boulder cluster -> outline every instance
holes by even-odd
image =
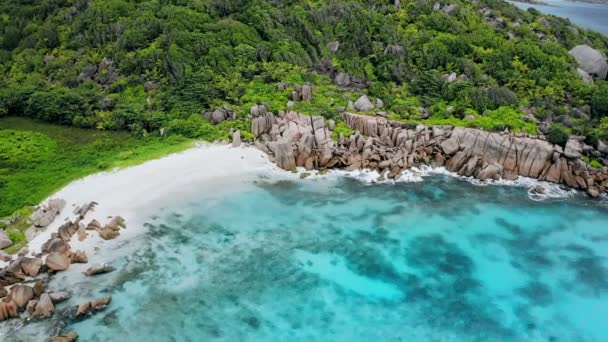
[[[379,170],[389,178],[398,178],[402,171],[415,166],[427,165],[446,168],[458,174],[483,180],[513,179],[522,176],[565,185],[572,188],[584,190],[594,198],[608,189],[608,167],[597,169],[586,164],[582,159],[583,153],[598,153],[606,159],[607,154],[584,144],[580,137],[572,137],[563,148],[550,143],[539,136],[501,132],[489,132],[478,129],[447,126],[430,127],[422,125],[412,126],[399,122],[388,120],[380,116],[372,116],[343,112],[342,119],[355,133],[347,137],[340,134],[336,142],[332,138],[335,122],[319,116],[308,116],[293,112],[279,112],[276,116],[264,109],[263,119],[253,126],[252,132],[256,137],[255,146],[267,153],[278,166],[286,170],[302,167],[309,169],[344,168],[352,170],[366,168]]]
[[[0,321],[22,317],[24,311],[29,314],[26,319],[37,319],[51,317],[55,311],[55,305],[70,298],[70,294],[64,291],[52,292],[46,290],[49,279],[53,274],[67,270],[74,263],[89,263],[88,257],[85,252],[80,250],[72,251],[70,244],[71,239],[75,236],[82,241],[88,236],[87,231],[97,231],[100,237],[104,239],[110,239],[118,236],[120,230],[126,227],[125,220],[119,216],[112,217],[108,224],[102,225],[94,218],[86,226],[81,222],[89,212],[93,210],[97,203],[91,202],[75,209],[76,219],[61,225],[41,247],[41,251],[38,255],[23,253],[14,259],[10,257],[7,261],[8,265],[0,270]],[[32,219],[40,225],[49,225],[65,206],[65,201],[58,199],[52,199],[45,205],[41,207],[32,215]],[[109,304],[111,298],[107,297],[83,303],[71,309],[68,316],[74,319],[79,319],[102,309]],[[112,267],[108,265],[97,265],[86,269],[85,276],[92,276],[113,271]],[[51,341],[76,341],[77,335],[71,334],[52,336]]]

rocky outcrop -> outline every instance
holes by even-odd
[[[233,113],[229,108],[225,107],[221,107],[211,111],[204,112],[202,115],[210,122],[214,124],[218,124],[226,120],[231,120],[235,118]]]
[[[332,133],[322,117],[307,116],[292,112],[279,114],[269,133],[261,136],[255,144],[268,153],[281,168],[291,170],[295,167],[315,168],[319,169],[335,167],[350,169],[369,168],[387,172],[389,178],[399,177],[402,170],[421,165],[442,166],[455,173],[484,180],[493,179],[514,179],[521,176],[562,184],[577,189],[586,190],[591,196],[596,196],[608,189],[608,167],[596,169],[587,165],[580,159],[586,147],[578,138],[571,139],[566,146],[565,150],[540,138],[523,134],[515,135],[503,132],[489,132],[477,129],[446,126],[427,127],[423,125],[411,126],[377,116],[362,115],[345,112],[342,116],[343,121],[356,132],[349,137],[342,136],[337,143],[331,140]]]
[[[111,301],[111,297],[105,297],[99,299],[87,302],[82,303],[77,307],[76,314],[77,318],[95,313],[95,312],[103,310]]]
[[[31,220],[35,227],[45,227],[49,225],[54,220],[56,216],[60,214],[64,207],[65,207],[66,203],[63,199],[52,199],[45,205],[40,206],[32,215]]]
[[[333,151],[335,148],[335,144],[331,139],[331,132],[326,125],[324,119],[319,116],[309,116],[290,111],[291,112],[280,112],[277,118],[273,119],[273,124],[268,132],[262,135],[255,144],[257,146],[271,155],[276,163],[282,168],[287,170],[291,170],[299,166],[309,168],[307,169],[330,167],[329,163],[333,156]],[[274,116],[272,113],[267,113]]]
[[[605,56],[600,52],[586,45],[579,45],[571,49],[569,53],[574,57],[578,64],[579,68],[596,79],[605,80],[608,73],[608,63]]]
[[[275,116],[267,110],[266,106],[262,105],[256,105],[251,108],[250,113],[252,117],[252,124],[251,126],[253,135],[257,138],[258,137],[265,133],[269,133],[272,127],[275,122]]]
[[[293,101],[302,101],[307,102],[312,100],[312,87],[309,85],[300,85],[296,84],[295,86],[294,84],[294,90],[290,95],[290,99]]]
[[[26,248],[22,248],[15,260],[9,257],[10,264],[0,270],[0,322],[7,319],[21,317],[20,312],[27,311],[31,316],[25,320],[33,318],[44,318],[52,316],[55,310],[55,304],[70,299],[70,294],[66,292],[57,292],[47,293],[46,288],[50,277],[56,272],[68,269],[71,263],[87,263],[88,259],[84,251],[72,252],[69,244],[75,233],[85,232],[85,226],[79,222],[96,206],[97,202],[91,202],[75,208],[74,213],[77,217],[74,222],[68,221],[59,227],[41,247],[41,253],[33,257],[26,256],[30,251]],[[111,301],[108,297],[86,303],[65,312],[62,316],[80,320],[90,313],[103,309]],[[102,235],[104,230],[117,234],[120,229],[126,228],[126,221],[121,216],[113,216],[107,224],[101,228],[101,224],[94,219],[88,226]],[[65,202],[61,200],[52,200],[40,209],[46,214],[54,215],[63,209]],[[112,266],[102,265],[89,268],[85,274],[90,275],[95,275],[113,271]],[[64,337],[58,336],[58,340]]]

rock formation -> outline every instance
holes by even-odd
[[[388,172],[388,178],[398,177],[403,170],[419,165],[443,166],[455,173],[484,180],[491,179],[514,179],[521,176],[562,184],[577,189],[586,190],[593,198],[608,189],[608,166],[597,170],[583,162],[581,158],[584,144],[576,136],[567,142],[565,149],[540,138],[523,134],[514,135],[507,133],[488,132],[479,129],[445,126],[428,127],[423,125],[413,126],[376,116],[343,113],[344,123],[357,132],[349,137],[340,137],[339,142],[331,140],[332,132],[322,117],[302,115],[294,112],[281,113],[277,116],[266,120],[273,123],[257,140],[255,145],[269,154],[279,167],[289,170],[299,167],[310,169],[341,167],[348,169],[370,168]]]
[[[208,121],[214,124],[218,124],[226,120],[230,120],[235,118],[233,113],[229,108],[225,107],[221,107],[216,109],[212,111],[204,112],[203,115]]]
[[[48,226],[63,209],[67,203],[62,199],[51,199],[47,204],[39,207],[32,215],[31,219],[34,226],[39,227],[44,227]]]
[[[13,244],[12,241],[9,236],[4,230],[0,229],[0,250],[11,246]]]
[[[569,53],[573,56],[579,65],[579,68],[594,78],[601,80],[605,80],[608,73],[608,63],[605,56],[600,52],[586,45],[579,45],[571,49]]]

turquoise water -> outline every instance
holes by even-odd
[[[457,179],[437,175],[419,183],[367,184],[348,178],[337,179],[273,182],[262,180],[244,187],[238,194],[207,196],[203,199],[190,198],[166,208],[148,220],[146,233],[114,250],[116,272],[94,278],[82,277],[74,287],[84,298],[112,294],[113,300],[107,310],[82,322],[69,324],[65,329],[78,331],[83,341],[561,341],[608,341],[608,211],[596,202],[580,198],[536,202],[529,199],[525,189],[500,186],[475,186]]]
[[[534,8],[544,13],[555,15],[560,17],[569,18],[575,24],[586,29],[590,29],[601,33],[608,36],[608,4],[599,4],[561,0],[543,0],[547,5],[536,5],[513,1],[508,1],[522,9]]]

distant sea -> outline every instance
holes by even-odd
[[[544,13],[550,14],[562,17],[569,18],[575,24],[584,28],[594,30],[608,36],[608,4],[596,4],[590,3],[559,0],[543,0],[548,5],[535,5],[521,2],[509,1],[511,3],[522,9],[526,9],[532,7]]]

